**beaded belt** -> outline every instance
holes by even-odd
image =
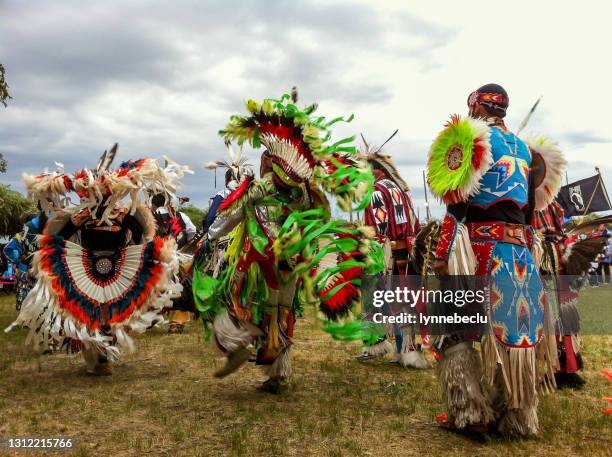
[[[481,240],[498,241],[525,246],[527,245],[527,227],[522,224],[517,224],[502,222],[468,222],[466,225],[469,232],[469,236],[471,240]]]

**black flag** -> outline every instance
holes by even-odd
[[[562,187],[557,198],[558,202],[564,208],[566,217],[584,215],[593,212],[600,211],[604,211],[612,209],[609,197],[607,193],[600,174],[574,182]]]

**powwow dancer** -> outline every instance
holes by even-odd
[[[387,247],[391,254],[386,260],[386,270],[389,276],[399,277],[401,283],[394,286],[408,286],[409,276],[413,273],[410,260],[413,252],[415,236],[420,229],[420,223],[414,212],[409,187],[399,173],[390,156],[383,153],[381,148],[395,136],[396,132],[378,148],[372,150],[363,137],[365,150],[360,153],[360,157],[368,162],[372,168],[375,177],[374,190],[371,201],[365,211],[365,224],[374,227],[379,242]],[[396,341],[397,360],[401,365],[417,368],[427,368],[428,365],[416,344],[414,326],[407,325],[401,328],[396,325],[394,329]],[[393,348],[385,336],[383,340],[365,348],[364,354],[360,358],[382,355],[393,352]]]
[[[568,236],[563,230],[564,209],[555,201],[542,210],[535,212],[534,226],[542,238],[543,252],[541,266],[541,271],[544,276],[551,310],[556,311],[556,321],[552,330],[552,343],[558,356],[558,361],[555,373],[547,373],[546,379],[548,387],[560,387],[581,388],[586,382],[576,373],[581,370],[583,364],[580,352],[580,321],[577,305],[580,280],[588,271],[590,264],[604,247],[606,240],[600,237],[581,240],[577,237]]]
[[[200,273],[205,273],[216,279],[225,266],[225,255],[230,239],[228,235],[218,237],[213,240],[208,239],[208,232],[215,221],[222,204],[229,195],[237,189],[243,178],[254,176],[252,166],[242,154],[242,147],[237,153],[232,147],[229,141],[225,143],[230,160],[218,160],[207,163],[204,167],[209,170],[215,170],[215,187],[216,185],[216,170],[221,167],[226,169],[224,174],[225,188],[218,192],[210,199],[208,207],[205,212],[202,223],[204,237],[198,248],[195,257],[196,270]]]
[[[0,243],[0,293],[11,293],[15,291],[16,279],[16,267],[14,263],[7,257],[4,250],[6,246],[4,243]]]
[[[439,275],[454,274],[487,276],[489,291],[489,311],[490,332],[482,337],[484,379],[493,393],[492,399],[487,394],[487,388],[481,384],[481,363],[470,337],[442,336],[437,345],[442,351],[440,379],[447,417],[443,424],[456,429],[474,428],[482,431],[494,424],[501,433],[512,435],[535,435],[538,431],[535,347],[542,337],[545,296],[530,249],[535,246],[531,222],[533,209],[544,209],[554,198],[561,184],[561,175],[565,162],[556,144],[544,138],[530,138],[523,141],[507,130],[503,121],[508,105],[508,95],[500,85],[488,84],[473,92],[468,99],[470,117],[464,119],[454,116],[435,140],[429,153],[428,178],[432,192],[447,204],[447,212],[441,227],[441,237],[436,250],[436,270]]]
[[[156,235],[160,237],[171,237],[175,239],[179,250],[179,276],[183,290],[180,297],[174,298],[172,308],[168,313],[169,323],[168,334],[182,334],[185,326],[191,320],[196,311],[192,291],[192,278],[191,267],[193,256],[182,251],[194,238],[196,234],[196,228],[188,215],[175,209],[170,196],[160,192],[154,195],[151,199],[152,208],[157,227]]]
[[[26,342],[45,350],[50,340],[61,342],[67,337],[81,343],[89,374],[108,375],[112,372],[110,364],[120,355],[119,348],[134,349],[129,332],[142,333],[157,319],[163,308],[171,305],[171,299],[181,293],[181,286],[175,280],[178,265],[175,240],[156,237],[154,218],[148,206],[141,203],[142,197],[162,191],[174,194],[177,180],[183,176],[184,168],[172,163],[163,170],[152,158],[125,162],[115,170],[109,170],[117,145],[109,153],[105,152],[94,171],[85,169],[69,176],[62,171],[38,176],[24,175],[24,181],[30,197],[36,199],[51,216],[39,241],[40,250],[34,255],[33,269],[37,282],[24,301],[20,314],[7,331],[16,326],[24,326],[30,329]],[[81,198],[77,206],[66,205],[70,192],[74,192]]]
[[[247,101],[248,116],[232,116],[230,123],[220,133],[228,140],[246,141],[256,148],[264,145],[271,170],[258,181],[249,175],[243,177],[239,187],[225,199],[208,233],[209,240],[213,241],[230,233],[230,240],[226,255],[227,265],[216,280],[209,275],[194,273],[194,294],[206,321],[212,321],[216,345],[227,355],[227,364],[214,375],[221,377],[230,374],[251,357],[248,346],[252,344],[257,350],[256,362],[264,367],[269,379],[262,385],[265,390],[276,393],[291,373],[290,354],[295,319],[305,304],[318,303],[327,331],[339,339],[364,339],[367,328],[359,321],[361,276],[376,271],[382,264],[382,251],[367,228],[356,228],[342,221],[332,219],[326,192],[335,195],[341,210],[351,210],[351,202],[357,202],[356,210],[363,210],[371,197],[373,177],[366,165],[347,158],[356,152],[349,137],[328,146],[329,127],[343,118],[337,118],[327,123],[323,117],[312,117],[316,104],[301,109],[296,106],[297,92],[277,100],[267,99],[261,104],[251,100]]]
[[[47,222],[47,216],[43,210],[38,214],[30,218],[24,225],[22,232],[18,234],[9,241],[4,249],[5,255],[17,266],[16,283],[17,288],[16,299],[16,310],[19,311],[25,298],[34,284],[34,279],[30,271],[31,262],[34,254],[38,249],[38,236],[42,231]]]
[[[237,189],[243,178],[247,176],[253,176],[253,172],[252,165],[248,162],[247,158],[243,156],[242,147],[236,152],[229,141],[226,141],[226,146],[229,157],[229,160],[222,160],[212,161],[205,164],[204,168],[215,171],[215,188],[216,186],[216,170],[219,168],[225,168],[224,181],[225,179],[225,188],[218,192],[210,199],[208,208],[203,220],[203,231],[207,232],[216,218],[219,209],[222,203],[229,194]]]
[[[163,193],[158,193],[151,198],[152,209],[157,225],[157,235],[161,237],[166,237],[171,236],[176,240],[178,248],[181,248],[194,238],[196,232],[196,228],[189,216],[182,212],[177,210],[169,197]]]

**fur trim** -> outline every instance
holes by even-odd
[[[490,141],[490,127],[482,120],[468,117],[462,120],[459,116],[452,116],[450,121],[445,125],[445,129],[440,133],[430,148],[428,162],[428,182],[433,194],[440,198],[447,204],[463,202],[478,192],[480,187],[480,180],[490,167],[492,163],[492,157]]]
[[[262,366],[262,369],[268,378],[273,379],[288,379],[292,374],[292,367],[290,354],[291,348],[290,346],[285,349],[282,352],[276,359],[272,365],[266,365]]]
[[[374,357],[385,357],[395,352],[395,348],[388,339],[382,341],[366,347],[365,351],[369,356]]]
[[[509,409],[501,416],[497,424],[497,429],[499,433],[505,436],[524,437],[534,436],[538,434],[539,426],[539,422],[537,414],[537,397],[534,405],[518,409]]]
[[[401,351],[398,358],[398,362],[404,367],[409,367],[419,369],[428,369],[430,367],[424,356],[423,352],[419,350],[415,342],[415,326],[405,326],[401,328],[403,340]]]
[[[406,325],[401,328],[402,337],[403,341],[401,351],[403,353],[407,353],[415,351],[418,349],[415,343],[416,338],[415,335],[415,327],[412,325]]]
[[[539,155],[543,161],[544,167],[542,171],[544,175],[543,179],[539,186],[535,189],[535,210],[543,210],[555,199],[562,185],[562,176],[567,164],[562,152],[557,143],[546,137],[530,135],[522,140],[527,144],[533,155]],[[531,158],[533,163],[535,158]]]
[[[409,367],[419,369],[426,369],[430,368],[430,367],[423,354],[421,351],[414,351],[404,352],[402,351],[399,358],[399,363],[404,367]]]
[[[254,336],[248,328],[233,320],[226,311],[216,317],[213,324],[216,346],[225,354],[236,351],[247,346],[253,342]]]
[[[88,373],[93,373],[96,365],[99,359],[99,353],[91,348],[83,348],[81,352],[82,352],[86,365]]]
[[[482,372],[480,359],[477,351],[468,343],[460,343],[448,348],[445,352],[440,365],[440,379],[442,395],[449,419],[454,426],[460,429],[473,424],[486,424],[494,421],[494,414],[487,394],[481,384]]]

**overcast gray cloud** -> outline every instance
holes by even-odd
[[[593,143],[600,144],[604,144],[611,143],[612,139],[609,137],[602,136],[596,133],[587,131],[570,131],[563,135],[563,139],[573,146],[581,146],[587,144]]]
[[[316,2],[253,1],[233,2],[109,2],[86,4],[74,2],[3,2],[3,26],[0,32],[0,54],[7,69],[14,99],[9,109],[3,111],[0,127],[0,145],[10,163],[6,180],[18,188],[21,171],[35,172],[59,160],[69,169],[92,164],[101,151],[115,141],[120,142],[120,157],[168,154],[181,161],[198,165],[224,154],[216,133],[232,113],[242,111],[244,98],[277,96],[297,83],[305,102],[316,100],[322,103],[321,111],[332,116],[343,113],[325,111],[325,100],[333,100],[336,107],[364,108],[389,101],[392,95],[385,83],[369,75],[385,69],[369,69],[369,56],[375,52],[379,57],[394,58],[394,44],[389,45],[384,15],[367,4]],[[402,48],[402,52],[415,59],[437,46],[422,37],[427,35],[443,37],[449,32],[405,12],[401,23],[410,22],[416,45],[412,48]],[[212,191],[212,174],[199,170],[182,191],[201,205]]]
[[[428,146],[450,112],[464,112],[467,92],[492,79],[508,85],[514,110],[509,114],[509,123],[516,126],[539,92],[547,88],[546,98],[531,122],[534,128],[551,134],[574,149],[587,145],[580,158],[588,156],[601,166],[602,148],[609,146],[607,131],[586,116],[569,125],[568,106],[581,103],[578,81],[565,70],[546,76],[534,63],[545,62],[535,36],[526,48],[520,37],[500,35],[494,41],[481,39],[491,24],[478,19],[479,7],[468,12],[457,6],[413,5],[400,1],[246,0],[234,1],[103,1],[0,1],[0,54],[14,98],[7,109],[0,110],[0,149],[9,161],[9,172],[1,178],[18,189],[21,171],[36,172],[58,160],[69,170],[93,165],[101,152],[116,141],[120,143],[119,159],[168,154],[178,161],[196,166],[196,175],[186,178],[183,192],[201,206],[213,192],[213,174],[201,169],[201,163],[224,156],[224,149],[217,133],[232,114],[243,112],[245,98],[277,97],[297,84],[303,103],[319,101],[321,115],[332,116],[355,113],[354,122],[335,129],[338,137],[364,132],[371,142],[380,144],[398,127],[401,133],[387,146],[414,189],[417,207],[423,204],[422,176]],[[522,65],[533,71],[518,71],[522,66],[505,64],[490,51],[495,44],[509,55],[520,56]],[[566,39],[552,19],[540,28],[543,38]],[[594,119],[604,118],[591,106],[580,108]],[[524,7],[508,8],[509,17],[524,15]],[[565,55],[571,52],[570,47],[559,44]],[[587,41],[590,28],[579,34]],[[602,69],[591,72],[605,79]],[[533,56],[525,53],[533,46]]]

